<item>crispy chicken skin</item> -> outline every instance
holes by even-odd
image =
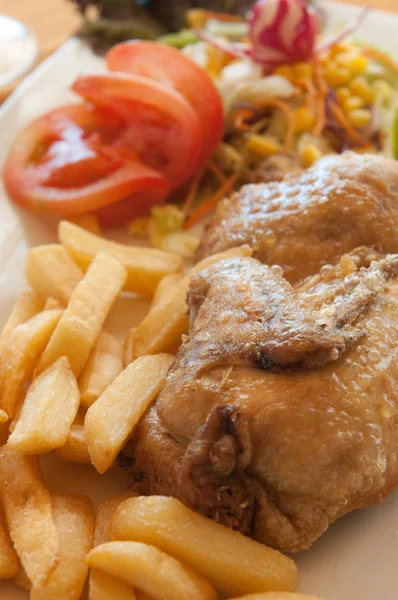
[[[398,162],[375,155],[362,155],[348,152],[342,155],[327,156],[316,163],[313,168],[299,175],[289,175],[283,181],[245,186],[231,197],[219,203],[216,213],[212,218],[198,250],[198,258],[247,243],[254,248],[254,257],[266,264],[277,264],[283,267],[287,280],[293,283],[317,272],[324,265],[336,261],[344,254],[362,245],[372,246],[384,252],[398,252]]]
[[[398,254],[381,258],[372,251],[361,249],[294,289],[283,277],[280,269],[267,267],[252,259],[230,259],[209,268],[193,279],[189,296],[191,324],[190,331],[169,373],[166,384],[157,401],[141,422],[122,460],[126,463],[128,453],[133,457],[131,471],[136,486],[141,492],[173,495],[200,512],[276,548],[294,552],[309,547],[336,518],[352,510],[379,503],[398,483],[398,353],[396,340],[398,335]]]

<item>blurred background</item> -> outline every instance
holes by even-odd
[[[82,27],[83,20],[81,12],[86,12],[86,28],[87,26],[87,16],[91,18],[93,12],[101,11],[106,23],[110,17],[118,23],[126,24],[126,11],[131,11],[130,4],[135,4],[131,0],[0,0],[0,34],[0,103],[8,96],[28,72],[55,50]],[[184,8],[200,7],[229,12],[237,11],[245,12],[251,4],[251,0],[209,0],[201,2],[192,2],[188,0],[136,0],[134,10],[142,11],[143,6],[150,10],[150,18],[141,27],[156,28],[160,22],[168,29],[175,29],[179,27]],[[398,13],[398,0],[350,0],[350,4],[371,5],[375,8]],[[25,27],[3,18],[10,17],[21,23]],[[340,3],[344,0],[334,0]],[[323,3],[318,0],[318,5]]]

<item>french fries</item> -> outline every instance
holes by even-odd
[[[20,563],[19,569],[17,573],[13,578],[13,581],[20,587],[24,589],[29,590],[31,589],[31,583],[22,565]]]
[[[12,419],[14,415],[25,384],[31,379],[36,363],[47,344],[63,313],[63,310],[50,310],[39,313],[23,324],[17,326],[10,335],[0,358],[0,406]]]
[[[218,590],[228,597],[274,590],[290,591],[295,589],[297,582],[297,570],[293,561],[286,556],[216,522],[206,518],[194,512],[175,499],[167,497],[154,496],[134,498],[123,502],[116,510],[111,527],[111,538],[118,540],[132,540],[154,545],[183,561],[204,577]]]
[[[86,407],[91,406],[121,372],[123,369],[123,349],[121,345],[114,336],[107,332],[103,331],[99,336],[97,342],[90,355],[86,365],[79,379],[79,386],[81,394],[81,404]]]
[[[55,361],[62,356],[66,356],[76,377],[79,377],[96,342],[106,318],[124,284],[126,276],[126,269],[112,256],[102,253],[96,257],[85,275],[76,287],[68,304],[39,362],[38,371],[42,372]]]
[[[176,273],[163,277],[159,283],[152,298],[151,309],[158,305],[165,303],[173,294],[175,285],[182,279],[182,274]]]
[[[39,298],[44,301],[50,297],[57,299],[65,307],[68,303],[74,290],[79,282],[82,278],[83,274],[79,268],[73,261],[64,247],[58,244],[50,244],[36,247],[30,250],[27,257],[25,265],[25,275],[28,282]]]
[[[265,592],[267,593],[245,595],[238,598],[232,600],[323,600],[321,598],[306,595],[287,592]]]
[[[114,600],[136,600],[136,596],[132,587],[121,580],[100,570],[93,568],[90,573],[89,594],[89,600],[108,600],[111,598]],[[109,541],[109,531],[112,518],[116,509],[120,503],[129,498],[136,496],[136,494],[125,493],[114,497],[98,507],[95,521],[94,542],[93,547],[95,547]]]
[[[127,277],[125,289],[143,296],[152,297],[159,282],[165,276],[183,269],[183,261],[180,256],[155,249],[122,245],[94,235],[75,225],[66,221],[62,221],[59,226],[58,235],[60,241],[80,268],[86,270],[91,262],[98,253],[105,251],[118,259],[127,269]]]
[[[126,582],[141,589],[155,600],[217,600],[217,593],[208,582],[181,562],[156,547],[133,541],[111,542],[103,544],[93,549],[87,556],[87,560],[90,565],[121,579]]]
[[[61,357],[35,380],[28,389],[17,423],[8,440],[8,446],[12,449],[22,453],[35,454],[43,454],[65,445],[72,424],[76,416],[80,402],[80,395],[76,380],[65,357]]]
[[[133,362],[134,358],[134,338],[136,330],[136,327],[132,327],[128,332],[125,340],[124,347],[124,367],[126,367]]]
[[[0,425],[2,425],[8,422],[9,418],[7,413],[4,410],[0,409]]]
[[[63,309],[64,305],[58,300],[52,297],[49,297],[45,302],[43,311],[44,310]]]
[[[196,265],[174,286],[174,290],[165,301],[153,307],[137,328],[134,339],[134,352],[136,357],[149,354],[155,354],[161,352],[176,353],[181,343],[181,337],[188,332],[189,321],[187,304],[186,299],[189,288],[191,277],[211,265],[225,259],[242,256],[252,256],[252,249],[248,246],[241,246],[207,257]]]
[[[170,365],[174,357],[166,354],[142,357],[127,367],[114,381],[96,402],[88,409],[85,420],[85,435],[90,456],[93,464],[99,473],[104,473],[113,463],[128,437],[143,414],[158,394],[165,380]]]
[[[91,464],[90,456],[88,451],[84,433],[84,422],[85,414],[82,412],[78,412],[68,434],[67,439],[64,445],[54,451],[54,455],[58,458],[70,462]]]
[[[26,322],[42,310],[43,306],[43,302],[31,291],[24,291],[15,302],[9,317],[4,326],[0,335],[0,356],[4,348],[11,333],[17,326]]]
[[[88,214],[77,215],[73,217],[68,219],[72,223],[98,236],[102,235],[101,229],[98,218],[95,214],[91,213],[86,213]]]
[[[7,528],[3,507],[0,504],[0,580],[13,577],[19,572],[19,561]]]
[[[59,537],[54,521],[52,501],[50,494],[43,482],[39,464],[36,457],[23,455],[3,445],[0,449],[0,497],[4,507],[9,530],[15,549],[28,577],[35,587],[40,588],[44,586],[59,564]]]
[[[125,493],[114,496],[110,499],[98,507],[95,518],[95,526],[93,547],[95,547],[109,541],[110,528],[112,520],[116,510],[120,504],[126,500],[137,497],[137,494],[133,492],[127,492]]]
[[[90,587],[89,600],[137,600],[138,598],[133,587],[120,579],[101,570],[94,568],[90,568],[90,581],[95,580],[95,588]]]
[[[49,579],[46,585],[38,589],[33,586],[30,595],[30,600],[79,600],[82,592],[88,569],[84,559],[92,547],[94,523],[93,505],[87,497],[70,494],[54,495],[53,502],[54,518],[60,541],[60,558],[58,566]]]

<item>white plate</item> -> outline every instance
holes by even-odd
[[[301,580],[299,591],[333,600],[394,600],[398,599],[397,568],[398,546],[398,490],[378,507],[355,513],[340,520],[308,551],[296,555]],[[34,117],[57,105],[77,101],[67,88],[76,76],[83,72],[104,72],[103,61],[95,56],[79,41],[72,39],[35,71],[17,90],[0,110],[0,129],[1,133],[0,164],[2,163],[10,143],[18,131]],[[14,300],[24,286],[23,265],[28,248],[39,243],[56,241],[55,223],[44,224],[32,215],[17,211],[9,204],[3,186],[0,191],[0,326],[5,321]],[[59,463],[47,458],[43,463],[47,484],[54,491],[72,491],[89,495],[97,503],[122,490],[126,484],[117,472],[101,478],[89,467]],[[398,56],[398,17],[391,14],[373,11],[356,35],[360,39],[373,43]],[[145,313],[146,302],[125,297],[111,316],[107,326],[120,334]],[[326,3],[332,29],[340,28],[358,15],[358,7]],[[22,600],[28,598],[28,594],[9,583],[2,582],[0,586],[0,599],[5,600]]]

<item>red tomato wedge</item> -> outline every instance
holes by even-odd
[[[176,188],[189,179],[195,170],[203,147],[203,133],[198,116],[182,95],[175,91],[147,78],[133,75],[113,74],[104,75],[89,75],[79,77],[72,86],[73,91],[97,105],[108,107],[124,120],[126,125],[126,133],[118,145],[136,153],[143,162],[162,172],[169,182],[172,188]]]
[[[85,105],[72,105],[53,110],[29,124],[14,141],[5,163],[3,174],[5,186],[12,199],[21,206],[30,210],[48,212],[62,217],[95,211],[108,207],[108,219],[111,214],[111,206],[122,201],[130,204],[128,213],[143,214],[141,195],[145,198],[146,210],[153,204],[162,202],[169,193],[170,187],[163,175],[144,164],[132,154],[113,147],[123,132],[123,121],[109,110]]]
[[[106,62],[109,70],[135,74],[147,77],[165,85],[171,86],[185,97],[198,115],[203,131],[203,148],[199,162],[201,166],[205,165],[222,139],[224,126],[223,108],[221,99],[211,79],[204,69],[197,65],[189,58],[176,49],[154,42],[137,40],[116,45],[106,54]]]

